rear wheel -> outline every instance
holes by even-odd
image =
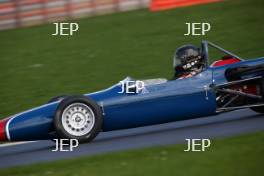
[[[88,142],[94,139],[101,130],[103,119],[101,109],[95,102],[91,100],[84,96],[73,96],[65,98],[61,101],[57,109],[54,120],[54,124],[56,132],[59,138],[66,139],[77,139],[81,143]]]
[[[264,113],[264,106],[260,106],[258,107],[252,107],[251,109],[256,112],[260,113]]]
[[[252,107],[251,109],[256,112],[260,113],[264,113],[264,106],[259,106],[257,107]],[[262,101],[263,99],[262,103],[264,103],[264,78],[263,76],[261,86],[262,98],[263,96]]]

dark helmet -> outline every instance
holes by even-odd
[[[197,66],[201,65],[202,59],[201,52],[200,54],[200,49],[193,45],[185,45],[177,49],[174,57],[173,66],[176,72],[187,71],[192,70],[192,68],[199,67]]]

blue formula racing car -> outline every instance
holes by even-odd
[[[0,141],[25,141],[55,139],[76,139],[80,142],[88,142],[95,138],[99,132],[138,127],[207,116],[230,111],[246,108],[250,108],[260,113],[264,113],[264,57],[255,59],[244,60],[232,53],[223,49],[216,45],[207,41],[203,41],[199,50],[192,46],[185,46],[177,50],[174,62],[175,76],[172,80],[161,79],[141,80],[137,81],[129,77],[107,89],[100,91],[83,95],[73,96],[61,96],[53,98],[48,103],[41,106],[9,117],[0,121]],[[210,49],[220,51],[223,55],[219,60],[210,65],[209,62],[209,52]]]

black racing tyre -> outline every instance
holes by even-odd
[[[65,99],[65,98],[69,96],[65,95],[59,95],[61,96],[57,96],[52,98],[47,102],[50,103],[55,102],[61,100]]]
[[[264,113],[264,106],[261,106],[257,107],[251,107],[252,110],[259,113]]]
[[[101,130],[103,122],[103,118],[101,108],[97,103],[90,99],[84,96],[69,96],[61,101],[57,108],[54,119],[54,124],[56,135],[61,139],[77,139],[81,143],[89,142],[93,140],[98,134]]]
[[[260,113],[264,113],[264,106],[259,106],[257,107],[252,107],[251,109],[256,112]],[[261,87],[262,91],[260,92],[262,92],[262,96],[263,98],[262,99],[264,104],[264,77],[263,76],[262,81],[261,85],[262,83]]]

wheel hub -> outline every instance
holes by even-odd
[[[62,124],[65,130],[72,135],[77,136],[82,136],[87,134],[90,132],[94,125],[95,117],[93,112],[91,108],[85,104],[81,103],[74,103],[70,105],[63,111],[62,118]]]

